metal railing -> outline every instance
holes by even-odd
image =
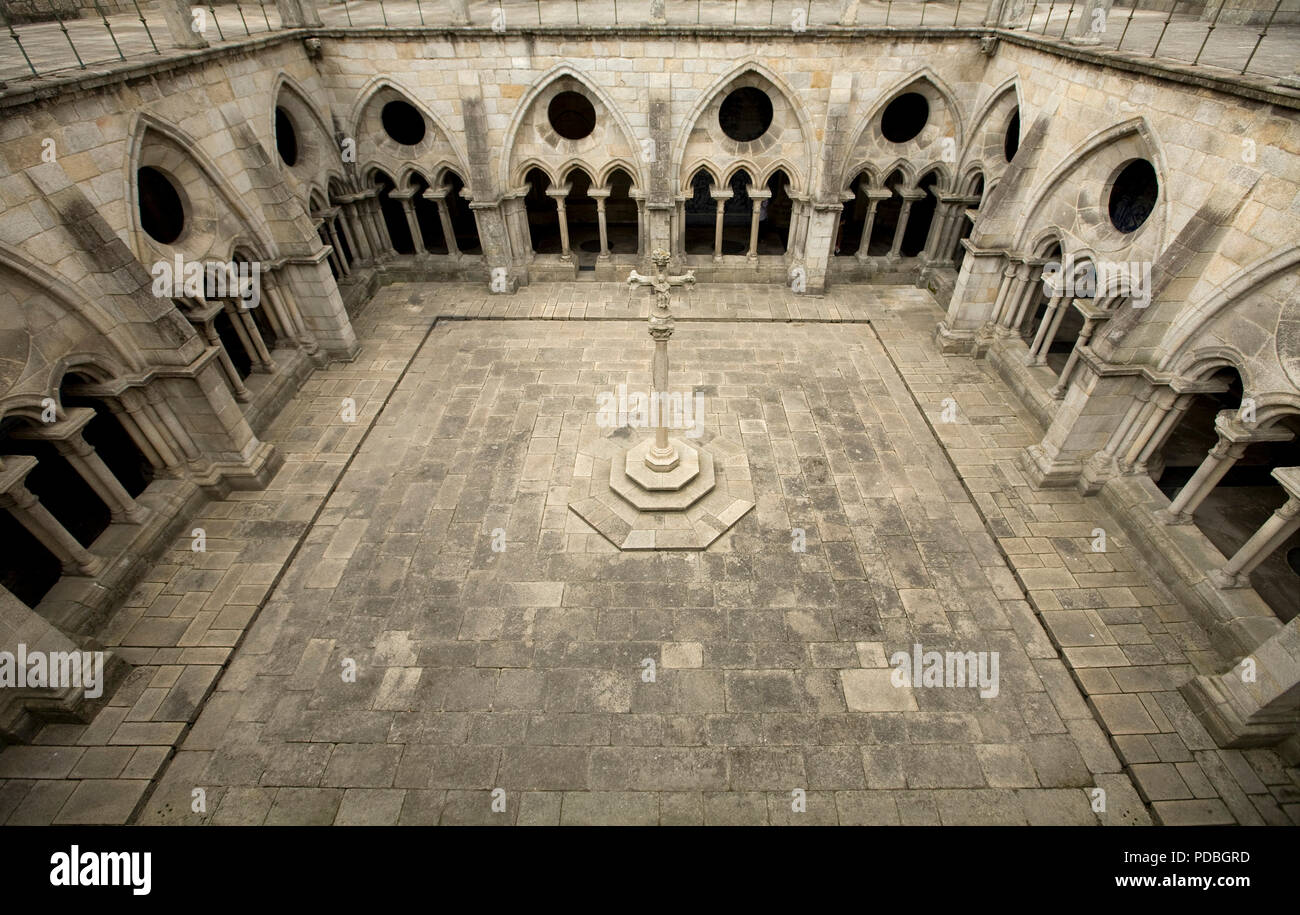
[[[523,28],[633,28],[662,23],[677,27],[729,27],[791,30],[849,27],[934,28],[983,28],[989,0],[861,0],[854,6],[841,0],[578,0],[352,0],[343,2],[316,1],[324,27],[365,29],[464,26],[500,31]],[[1088,46],[1162,60],[1272,77],[1290,75],[1300,57],[1300,0],[1272,0],[1251,25],[1225,21],[1240,15],[1235,6],[1226,17],[1222,5],[1208,18],[1203,11],[1206,0],[1158,0],[1159,9],[1146,8],[1151,0],[1137,0],[1133,7],[1117,7],[1087,39]],[[81,16],[68,17],[69,0],[32,5],[48,12],[38,21],[10,22],[0,5],[0,82],[47,76],[73,70],[103,69],[127,61],[182,52],[155,0],[79,0]],[[192,4],[193,26],[211,46],[240,41],[283,29],[274,0],[226,0]],[[1002,27],[1054,41],[1078,41],[1083,0],[1023,0]],[[665,13],[661,20],[652,19],[656,7]]]
[[[1065,0],[1026,0],[1027,16],[1003,26],[1052,39],[1079,42],[1098,49],[1118,51],[1131,56],[1194,66],[1211,67],[1233,73],[1277,78],[1291,74],[1300,62],[1300,0],[1267,0],[1257,9],[1249,11],[1250,21],[1238,21],[1247,14],[1240,3],[1194,0],[1164,0],[1155,4],[1139,0],[1127,6],[1115,5],[1106,17],[1084,23],[1078,18],[1083,4]]]

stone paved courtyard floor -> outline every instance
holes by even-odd
[[[1300,776],[1269,750],[1217,750],[1175,689],[1195,672],[1224,667],[1203,634],[1114,532],[1106,553],[1090,551],[1093,528],[1119,531],[1096,499],[1029,488],[1013,459],[1042,432],[986,364],[936,351],[931,336],[940,312],[926,292],[906,287],[843,287],[823,297],[795,297],[772,287],[720,286],[695,290],[671,345],[674,386],[704,392],[705,436],[742,445],[757,506],[705,552],[621,553],[567,508],[591,466],[583,447],[612,432],[596,423],[597,392],[649,386],[645,302],[617,284],[537,285],[501,298],[470,285],[386,286],[356,320],[361,357],[316,373],[266,433],[287,459],[269,488],[210,503],[194,523],[208,534],[206,553],[181,538],[115,618],[106,640],[137,668],[90,725],[48,725],[33,745],[0,751],[0,821],[12,823],[413,824],[671,823],[946,824],[1292,823],[1300,820]],[[927,650],[998,652],[1000,680],[995,698],[966,687],[894,687],[888,657],[919,644]],[[356,405],[356,422],[344,422],[345,397]],[[806,812],[792,810],[796,789],[806,794]]]

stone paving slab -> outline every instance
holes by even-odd
[[[770,287],[719,287],[716,296],[694,295],[695,319],[675,336],[683,382],[708,388],[709,429],[742,445],[757,497],[757,507],[704,554],[621,554],[567,511],[581,437],[601,386],[649,384],[643,326],[634,320],[534,321],[525,317],[562,299],[598,313],[614,288],[570,283],[491,298],[474,286],[386,287],[356,322],[363,347],[357,362],[315,373],[268,433],[287,459],[270,489],[208,504],[197,523],[209,531],[207,554],[179,540],[112,625],[137,668],[91,725],[47,725],[34,746],[0,751],[0,822],[283,823],[966,823],[1295,822],[1300,778],[1269,750],[1220,751],[1198,727],[1175,688],[1190,674],[1220,664],[1192,622],[1116,537],[1105,556],[1084,555],[1093,525],[1114,529],[1099,504],[1068,491],[1033,491],[1016,472],[1012,453],[1040,433],[994,373],[966,357],[941,356],[929,341],[939,313],[927,293],[912,288],[856,287],[800,304]],[[999,651],[1002,689],[994,700],[963,688],[884,687],[891,653],[918,643],[939,649]],[[435,315],[496,309],[499,301],[516,319],[442,323],[416,351]],[[145,619],[183,621],[166,636],[128,636]],[[1130,576],[1129,583],[1099,589],[1076,574],[1085,560],[1089,574]],[[342,397],[358,399],[355,428],[336,420]],[[958,423],[939,423],[941,400],[958,399]],[[727,320],[730,308],[770,316],[754,323]],[[790,309],[836,317],[790,324]],[[1092,811],[1092,789],[1106,790],[1107,810]],[[224,645],[181,644],[219,631]],[[805,811],[790,808],[794,788],[805,791]],[[803,529],[806,552],[792,550],[793,529]],[[192,810],[194,788],[203,788],[204,810]]]

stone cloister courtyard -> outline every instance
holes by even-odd
[[[1032,489],[1015,458],[1043,432],[987,363],[938,353],[932,331],[943,313],[923,289],[861,285],[803,297],[774,286],[708,286],[674,299],[672,390],[702,394],[704,434],[690,440],[714,454],[730,492],[755,504],[705,550],[620,550],[569,507],[600,484],[599,448],[632,445],[647,433],[598,423],[600,392],[650,389],[647,296],[616,283],[534,284],[503,298],[470,284],[387,285],[354,320],[361,353],[313,374],[264,435],[286,458],[269,487],[207,503],[116,614],[102,638],[135,668],[89,724],[47,724],[32,744],[0,751],[0,823],[201,824],[1286,824],[1300,822],[1300,776],[1271,750],[1219,750],[1176,689],[1194,675],[1226,668],[1204,633],[1144,565],[1100,502],[1068,489]],[[998,687],[897,685],[892,657],[920,651],[997,653]],[[651,515],[657,531],[681,527],[680,515]]]

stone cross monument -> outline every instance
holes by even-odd
[[[628,278],[629,287],[652,286],[655,297],[649,316],[649,332],[655,344],[652,365],[653,386],[658,406],[654,444],[646,454],[645,465],[655,472],[666,473],[676,469],[680,458],[674,445],[669,439],[667,425],[663,420],[664,406],[669,403],[668,376],[668,341],[674,331],[674,319],[670,309],[671,287],[695,284],[693,269],[682,275],[671,276],[666,272],[670,257],[663,249],[657,249],[650,255],[656,269],[653,277],[641,275],[633,269]]]

